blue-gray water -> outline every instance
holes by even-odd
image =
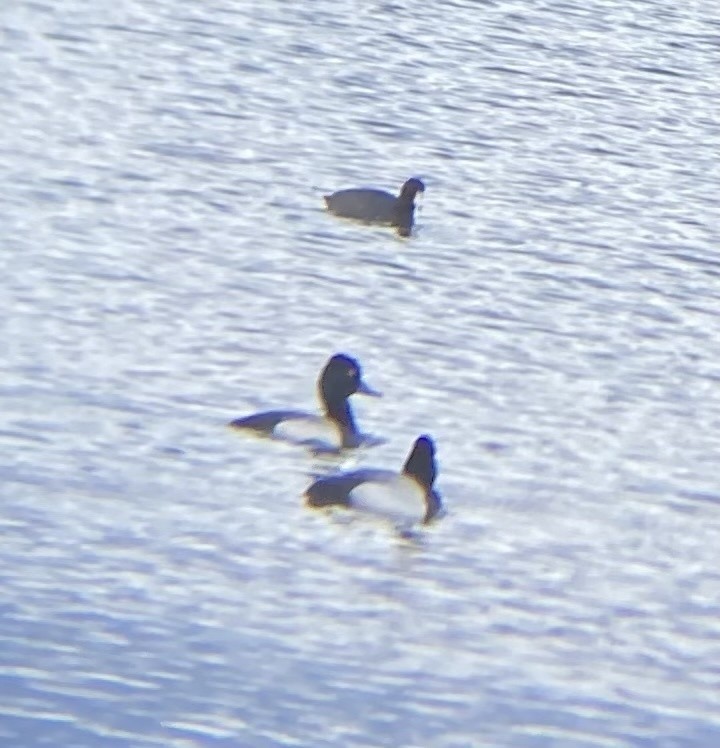
[[[0,742],[9,748],[276,746],[375,748],[714,746],[720,742],[720,277],[718,195],[720,9],[713,2],[657,0],[384,3],[341,0],[242,2],[11,0],[0,9],[0,201],[2,353],[0,388]],[[314,379],[329,353],[354,353],[384,400],[354,399],[361,426],[388,441],[343,462],[398,468],[414,436],[427,430],[437,438],[447,517],[415,542],[403,542],[386,527],[312,514],[299,499],[316,464],[299,449],[234,435],[223,425],[233,417],[271,406],[314,407]],[[320,209],[322,192],[363,183],[393,189],[411,174],[425,179],[427,191],[414,238],[334,220]]]

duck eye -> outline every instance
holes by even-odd
[[[356,370],[351,368],[347,370],[347,376],[351,378],[352,378],[356,376]]]

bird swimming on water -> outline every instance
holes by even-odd
[[[364,382],[360,365],[357,360],[346,354],[337,353],[328,360],[320,373],[317,383],[317,390],[321,408],[321,414],[312,414],[304,411],[287,409],[266,411],[233,420],[229,426],[235,429],[252,431],[258,434],[310,447],[322,451],[332,451],[359,446],[365,442],[365,437],[358,431],[348,399],[353,393],[377,397],[382,395]]]
[[[324,477],[316,480],[305,492],[307,506],[318,508],[337,506],[349,508],[388,520],[401,529],[407,529],[418,523],[427,524],[440,514],[443,502],[433,486],[437,473],[434,442],[430,436],[422,435],[416,439],[400,473],[372,468],[366,468]]]
[[[405,237],[409,236],[414,225],[415,198],[418,193],[424,193],[426,187],[419,178],[410,178],[402,186],[400,192],[397,196],[383,190],[372,188],[351,188],[338,191],[324,197],[327,209],[337,216],[374,224],[389,225],[397,228],[398,234]]]

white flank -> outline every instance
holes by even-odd
[[[342,438],[340,430],[335,423],[324,418],[313,416],[309,416],[305,418],[291,419],[280,423],[273,431],[273,437],[300,444],[310,443],[334,449],[341,447]]]
[[[393,523],[402,525],[413,524],[423,521],[426,511],[424,493],[419,484],[413,479],[403,475],[391,475],[381,481],[368,481],[353,489],[350,495],[353,507],[359,510],[387,519]]]

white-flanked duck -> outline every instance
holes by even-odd
[[[319,508],[324,507],[341,506],[367,513],[388,520],[401,529],[407,529],[417,524],[427,524],[439,514],[442,508],[441,498],[433,487],[437,472],[434,443],[430,436],[424,435],[417,438],[406,460],[401,473],[371,468],[366,468],[321,478],[312,484],[304,493],[308,506]]]
[[[367,441],[357,428],[348,399],[352,394],[362,394],[377,397],[382,395],[363,381],[360,365],[353,357],[341,353],[333,355],[327,362],[318,377],[317,388],[321,409],[320,415],[296,410],[275,410],[262,412],[233,420],[229,425],[233,428],[245,430],[321,450],[333,450],[357,447]]]

